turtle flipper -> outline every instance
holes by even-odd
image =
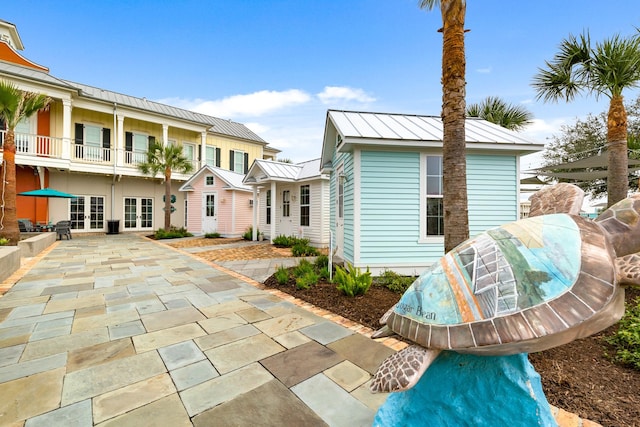
[[[416,345],[412,345],[392,355],[385,359],[376,372],[373,378],[370,386],[370,390],[375,393],[380,392],[396,392],[410,389],[416,384],[428,367],[438,355],[442,351],[438,349],[428,349]]]
[[[390,328],[386,325],[383,326],[383,327],[376,331],[372,334],[371,338],[374,339],[391,336],[395,334],[395,332]]]
[[[558,213],[566,213],[576,215],[580,213],[584,197],[584,191],[580,188],[573,184],[565,183],[560,183],[555,185],[543,188],[535,193],[529,198],[531,203],[529,217]]]
[[[615,263],[617,268],[618,280],[621,285],[627,285],[640,286],[640,253],[633,253],[616,259]]]

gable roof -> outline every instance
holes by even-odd
[[[298,163],[297,164],[280,162],[267,160],[256,159],[249,170],[244,180],[244,184],[252,184],[263,183],[269,181],[295,182],[313,179],[322,178],[322,174],[320,170],[320,159],[316,159]]]
[[[330,137],[330,126],[332,126],[342,140],[336,148],[340,151],[349,151],[354,144],[379,145],[390,147],[442,147],[443,129],[442,118],[435,116],[350,111],[328,110],[325,126],[325,134],[323,144],[322,159],[325,163],[330,160],[335,143]],[[544,148],[544,144],[530,140],[513,131],[479,118],[465,118],[465,135],[468,148],[475,147],[479,148],[516,150],[522,154],[527,154],[539,151]]]
[[[208,173],[215,175],[226,184],[225,189],[252,192],[252,188],[244,184],[243,181],[244,175],[239,173],[207,165],[205,165],[188,179],[179,189],[179,191],[194,191],[193,183],[199,179],[204,175]]]

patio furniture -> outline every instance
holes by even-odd
[[[18,219],[19,229],[20,232],[33,232],[37,231],[32,222],[28,219]]]
[[[67,240],[72,239],[71,232],[71,226],[70,221],[66,220],[64,221],[60,221],[55,224],[55,230],[57,234],[56,238],[62,240],[62,236],[66,236]]]

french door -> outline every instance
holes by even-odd
[[[124,230],[130,231],[143,230],[149,230],[153,228],[153,198],[125,197],[123,205],[124,207]]]
[[[70,200],[70,214],[71,228],[75,230],[84,231],[103,231],[105,228],[105,219],[104,215],[105,205],[105,197],[101,196],[78,196]]]

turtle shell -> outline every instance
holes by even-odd
[[[398,334],[428,348],[449,349],[464,353],[500,355],[544,350],[598,332],[619,320],[624,311],[624,291],[616,284],[615,255],[604,229],[593,221],[574,215],[554,214],[525,219],[493,229],[465,242],[443,257],[420,276],[404,294],[387,320],[387,325]]]

